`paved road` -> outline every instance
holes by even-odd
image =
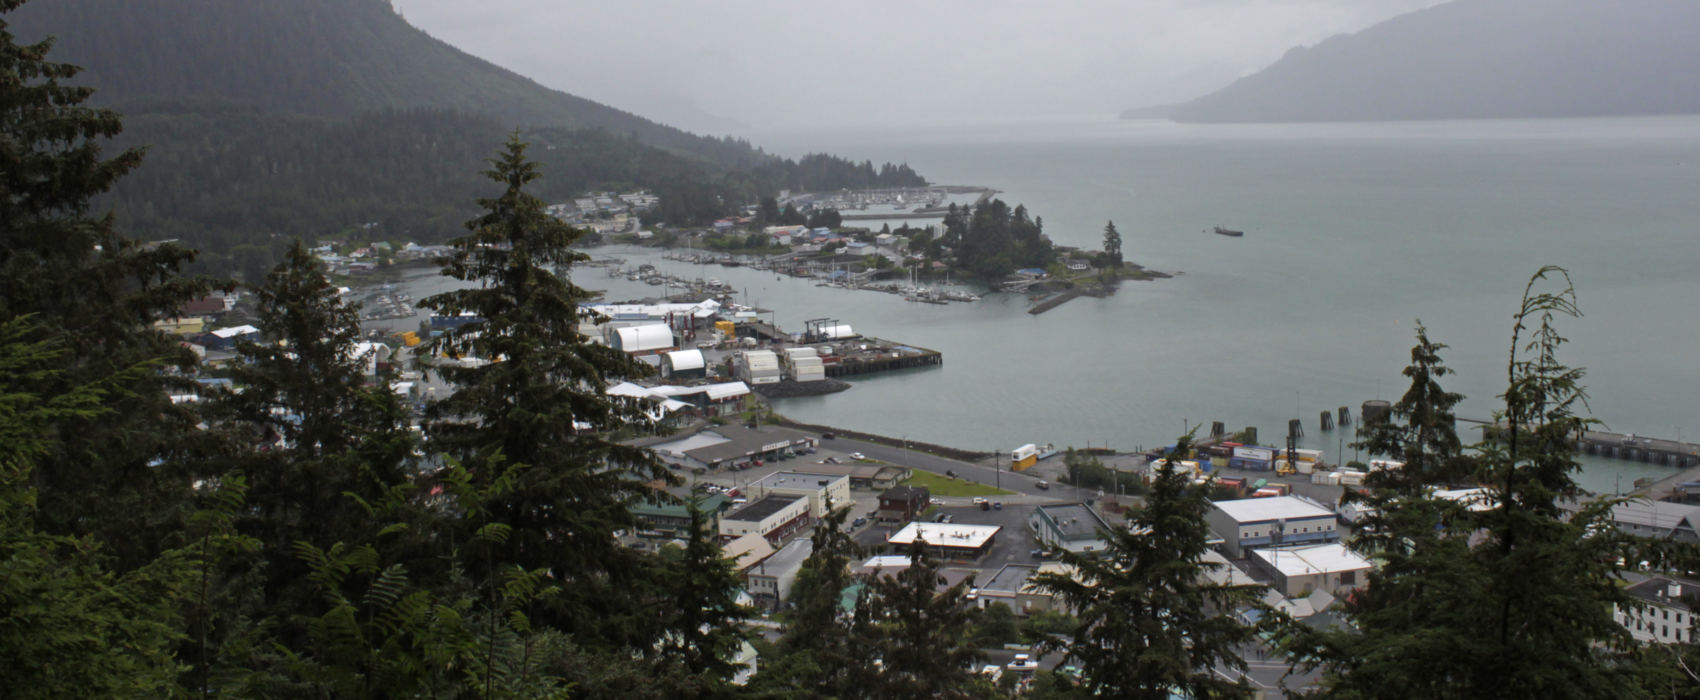
[[[1019,473],[998,470],[985,466],[937,456],[921,452],[843,437],[822,441],[822,447],[847,452],[860,452],[872,459],[915,468],[942,475],[947,471],[954,471],[959,477],[1021,493],[1053,500],[1061,500],[1057,496],[1035,486],[1040,479]]]

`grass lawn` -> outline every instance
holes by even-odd
[[[1008,495],[1015,492],[996,488],[990,485],[968,482],[958,479],[954,479],[915,469],[912,477],[903,483],[906,485],[927,488],[932,496],[945,497],[962,497]]]

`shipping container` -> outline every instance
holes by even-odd
[[[1235,447],[1232,456],[1243,459],[1253,459],[1265,462],[1271,461],[1275,456],[1275,451],[1273,448],[1261,447]]]

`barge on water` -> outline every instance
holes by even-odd
[[[1245,231],[1228,229],[1220,226],[1214,227],[1214,233],[1231,237],[1242,237]]]

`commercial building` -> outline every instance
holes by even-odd
[[[1318,589],[1334,595],[1364,585],[1373,566],[1368,560],[1337,543],[1251,549],[1248,557],[1253,566],[1266,573],[1272,578],[1271,587],[1289,598],[1306,597]]]
[[[793,468],[798,473],[848,477],[852,490],[884,490],[892,488],[913,476],[913,469],[909,467],[879,464],[824,464],[815,463]]]
[[[734,361],[735,372],[738,378],[751,385],[778,383],[783,377],[778,358],[774,352],[766,350],[749,350],[739,353]]]
[[[880,493],[877,520],[884,522],[907,522],[912,520],[930,505],[930,491],[925,487],[897,486]]]
[[[788,544],[750,569],[746,579],[746,590],[759,601],[773,608],[789,599],[792,585],[801,566],[812,552],[812,541],[807,538],[800,538]]]
[[[988,552],[995,542],[995,537],[1001,530],[1002,526],[947,523],[911,522],[887,538],[887,543],[902,548],[908,547],[918,539],[924,542],[929,551],[946,558],[978,558]]]
[[[1112,528],[1094,509],[1081,503],[1057,505],[1041,505],[1035,508],[1028,518],[1028,524],[1038,541],[1047,546],[1062,548],[1077,554],[1101,551],[1108,546],[1103,536]]]
[[[1700,582],[1655,576],[1628,587],[1625,592],[1644,603],[1644,608],[1618,606],[1614,611],[1614,617],[1637,641],[1664,644],[1686,644],[1694,641],[1694,610],[1687,600],[1700,596]]]
[[[770,495],[785,495],[800,496],[808,500],[810,516],[817,519],[827,516],[827,502],[831,503],[833,509],[839,510],[853,506],[849,478],[845,476],[830,476],[781,470],[748,485],[745,489],[751,499],[758,499]]]
[[[642,537],[666,539],[688,539],[691,516],[687,505],[682,503],[659,503],[646,501],[633,505],[630,509],[639,527],[638,535]],[[719,516],[731,503],[725,495],[715,494],[697,500],[695,505],[705,523],[705,530],[710,533],[719,533]]]
[[[1636,499],[1621,503],[1613,507],[1611,513],[1612,522],[1624,533],[1637,536],[1686,542],[1700,542],[1700,506],[1645,499]],[[1567,504],[1567,509],[1578,508],[1577,504]]]
[[[739,468],[783,454],[794,454],[814,446],[817,439],[803,432],[775,426],[765,426],[754,428],[738,425],[725,425],[702,431],[683,438],[668,438],[665,442],[637,441],[631,444],[652,448],[662,460],[681,468],[706,471],[727,468]]]
[[[771,495],[749,503],[741,508],[727,513],[721,517],[719,527],[720,536],[724,541],[750,534],[757,534],[776,546],[811,523],[808,499],[800,496],[786,495]]]
[[[1281,496],[1213,502],[1206,519],[1214,533],[1223,538],[1223,549],[1231,558],[1243,557],[1245,550],[1253,547],[1321,543],[1338,541],[1337,515],[1331,510],[1303,496]]]

